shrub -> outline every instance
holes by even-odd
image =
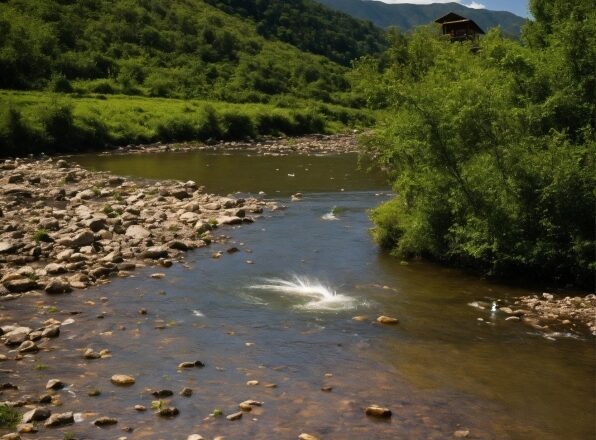
[[[192,122],[189,119],[173,118],[158,124],[157,129],[157,133],[160,139],[166,141],[182,141],[195,139],[197,135],[197,131]]]
[[[20,112],[10,104],[5,110],[0,113],[0,154],[7,155],[14,155],[19,153],[23,153],[22,148],[27,145],[31,138],[30,128],[25,123]]]
[[[281,133],[286,134],[291,134],[296,130],[292,120],[289,116],[277,113],[259,113],[256,118],[256,128],[259,134],[263,135],[267,134],[272,135],[277,135]]]
[[[222,137],[226,139],[240,139],[255,136],[255,128],[252,119],[247,115],[232,111],[228,111],[221,116]]]
[[[292,112],[292,117],[294,121],[294,134],[321,133],[325,132],[325,121],[322,116],[310,109],[302,112]]]
[[[74,127],[72,109],[70,105],[59,103],[52,103],[40,111],[40,121],[46,136],[46,142],[51,145],[54,146],[62,144],[66,145],[70,144],[68,137],[72,134]]]
[[[51,242],[52,240],[47,231],[47,230],[43,229],[38,229],[33,235],[33,237],[34,241],[39,242]]]
[[[206,140],[212,138],[219,138],[221,135],[221,130],[217,113],[213,107],[207,104],[202,110],[199,116],[197,130],[197,138],[202,140]]]
[[[73,92],[73,88],[69,80],[62,74],[54,74],[51,78],[48,84],[48,90],[52,92],[61,93],[69,93]]]
[[[90,86],[90,91],[101,94],[111,94],[115,93],[114,87],[113,86],[109,80],[100,80],[93,82]]]
[[[6,405],[0,405],[0,428],[7,429],[14,429],[21,420],[21,416],[18,411],[14,408]]]

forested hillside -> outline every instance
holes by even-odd
[[[380,244],[402,258],[421,256],[472,268],[486,274],[544,281],[570,282],[594,289],[595,254],[596,122],[596,12],[591,1],[533,0],[531,6],[536,20],[525,28],[523,44],[504,38],[495,28],[472,50],[471,44],[453,44],[442,40],[431,27],[418,29],[412,36],[393,33],[391,47],[380,64],[377,59],[362,59],[351,74],[354,86],[367,96],[370,106],[389,109],[390,115],[368,141],[369,150],[381,165],[392,171],[397,198],[374,211],[375,235]]]
[[[485,31],[495,27],[500,26],[505,35],[519,37],[521,33],[521,28],[525,20],[509,12],[469,8],[457,3],[413,4],[389,4],[378,1],[360,0],[317,0],[321,3],[336,10],[344,12],[358,18],[368,20],[380,27],[384,28],[395,26],[404,31],[413,30],[416,26],[425,25],[450,12],[454,12],[476,21]]]
[[[227,14],[201,0],[134,0],[63,1],[11,0],[0,4],[0,88],[33,89],[51,89],[59,92],[75,90],[108,94],[113,93],[167,97],[198,97],[237,102],[267,101],[271,95],[286,94],[304,98],[330,101],[332,94],[346,90],[347,85],[343,77],[344,69],[325,58],[307,54],[292,46],[259,35],[265,28],[248,20]],[[333,15],[333,20],[325,17],[323,11],[313,10],[302,28],[304,34],[294,40],[283,37],[284,31],[280,26],[271,31],[276,36],[297,44],[309,33],[319,42],[316,26],[324,21],[327,36],[334,38],[323,43],[326,50],[317,51],[344,62],[378,48],[382,39],[381,33],[372,27],[340,14]],[[299,16],[291,15],[292,20],[300,20]]]
[[[338,63],[349,66],[351,61],[361,56],[377,53],[386,48],[386,42],[381,31],[369,22],[355,19],[347,15],[323,7],[313,0],[257,0],[253,1],[239,0],[207,0],[207,2],[229,13],[244,17],[249,17],[257,23],[257,30],[259,34],[268,38],[275,38],[293,45],[305,51],[322,55]]]

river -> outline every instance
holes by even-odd
[[[381,252],[370,238],[368,211],[392,195],[382,175],[360,171],[356,155],[260,157],[239,153],[226,154],[170,152],[146,155],[81,156],[74,159],[85,167],[139,178],[194,180],[216,194],[265,192],[267,198],[278,199],[287,209],[266,214],[252,225],[216,231],[232,237],[226,244],[187,253],[186,264],[173,266],[162,280],[149,279],[150,267],[136,272],[135,276],[86,291],[76,304],[71,296],[56,296],[52,303],[64,314],[83,307],[83,300],[95,304],[72,316],[77,325],[64,326],[48,372],[29,368],[23,374],[33,388],[43,387],[49,376],[57,375],[72,384],[63,397],[65,406],[81,408],[83,421],[65,429],[85,438],[182,439],[192,433],[229,439],[296,439],[303,431],[324,439],[451,439],[456,431],[475,439],[589,439],[595,437],[594,346],[592,337],[575,333],[552,339],[491,309],[495,301],[536,292],[495,284],[459,271],[421,262],[404,263]],[[170,402],[180,410],[180,416],[167,420],[131,409],[138,403],[150,407],[153,399],[144,388],[174,390]],[[237,411],[237,404],[249,398],[264,402],[236,422],[208,415],[217,408],[228,414]],[[77,348],[111,349],[112,358],[83,363]],[[374,403],[391,409],[394,415],[386,421],[365,417],[364,408]],[[118,426],[102,430],[89,424],[93,412],[119,418]],[[106,379],[115,373],[131,374],[138,380],[132,388],[116,388]],[[176,368],[181,361],[204,361],[206,368],[180,371]],[[400,324],[385,327],[374,322],[378,315],[396,316]],[[195,390],[191,398],[177,395],[184,386]],[[290,203],[289,194],[303,192],[303,200]],[[86,395],[93,387],[103,391],[97,398]],[[32,304],[23,301],[19,305],[25,314]],[[221,259],[210,258],[218,250],[224,251]],[[129,426],[135,429],[128,434],[119,431]],[[233,246],[240,251],[226,253]]]

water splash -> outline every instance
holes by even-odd
[[[263,279],[263,283],[249,286],[251,289],[255,289],[268,291],[310,299],[307,303],[297,305],[298,308],[313,310],[336,310],[349,309],[355,307],[355,302],[354,298],[338,293],[318,280],[302,276],[294,276],[288,280],[276,278]]]
[[[331,211],[325,214],[320,218],[327,221],[332,221],[339,220],[338,215],[342,210],[335,206],[331,209]]]

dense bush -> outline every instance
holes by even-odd
[[[389,107],[391,115],[366,143],[378,162],[392,172],[396,198],[372,212],[376,227],[374,234],[380,244],[403,257],[420,255],[472,268],[491,275],[504,276],[514,275],[590,286],[594,284],[596,184],[595,98],[594,93],[596,11],[585,0],[570,5],[566,2],[546,2],[535,0],[533,6],[542,5],[536,16],[539,20],[527,28],[529,44],[524,45],[502,38],[498,31],[492,31],[474,48],[469,44],[452,44],[442,39],[432,28],[422,29],[407,38],[396,33],[391,49],[380,61],[362,60],[352,76],[355,87],[368,90],[372,107]],[[571,36],[581,32],[581,46]]]

